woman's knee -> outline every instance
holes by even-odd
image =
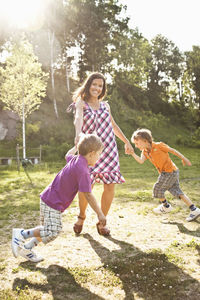
[[[113,183],[109,184],[104,184],[104,191],[108,192],[112,193],[110,192],[114,193],[115,189],[115,184]]]

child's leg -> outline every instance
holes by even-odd
[[[38,228],[39,231],[35,231],[35,238],[37,238],[39,240],[41,237],[41,241],[45,244],[46,244],[55,239],[61,231],[62,229],[62,227],[61,212],[52,208],[47,205],[42,201],[41,202],[40,206],[41,222],[43,225]]]
[[[189,207],[191,212],[190,213],[188,217],[185,219],[189,222],[194,220],[198,217],[200,216],[200,209],[195,206],[187,195],[186,196],[180,188],[179,181],[179,172],[178,170],[174,172],[173,172],[177,177],[177,178],[174,184],[169,190],[170,193],[174,196],[184,201],[185,204]]]
[[[187,195],[183,194],[178,196],[180,197],[179,198],[184,201],[185,204],[190,208],[191,205],[192,207],[193,203],[192,202]]]
[[[32,237],[32,239],[26,243],[24,244],[26,245],[24,245],[26,249],[31,249],[39,244],[42,240],[40,234],[40,229],[41,231],[43,227],[41,226],[39,227],[38,227],[22,231],[22,235],[23,235],[25,239]]]
[[[153,196],[154,198],[158,198],[162,204],[157,207],[153,209],[154,213],[159,214],[170,212],[172,209],[171,205],[168,203],[165,197],[165,193],[168,188],[168,183],[170,179],[171,176],[170,173],[162,172],[159,176],[157,181],[154,185],[153,190]]]

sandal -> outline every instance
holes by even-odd
[[[99,235],[107,236],[110,235],[110,230],[106,227],[99,228],[101,227],[99,227],[100,223],[97,223],[96,225],[98,233],[99,233]]]
[[[75,223],[73,227],[73,229],[76,234],[80,234],[82,230],[83,226],[83,224],[81,225],[79,225]],[[84,221],[86,217],[84,217],[78,216],[78,219],[80,219]]]

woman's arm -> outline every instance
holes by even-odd
[[[80,99],[79,98],[75,105],[76,108],[75,113],[74,126],[75,124],[75,146],[77,145],[80,137],[81,129],[82,131],[83,121],[83,112],[84,102]]]
[[[127,154],[131,154],[133,150],[134,151],[132,146],[129,141],[126,137],[122,131],[116,123],[113,117],[112,117],[109,104],[106,101],[105,104],[107,108],[109,111],[112,125],[113,129],[113,130],[115,134],[120,140],[124,142],[125,146],[125,153]]]

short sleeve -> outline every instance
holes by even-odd
[[[82,172],[84,173],[80,174],[78,184],[78,188],[79,192],[84,192],[88,193],[87,192],[91,193],[92,190],[91,185],[91,180],[89,172],[88,173]]]
[[[166,144],[162,142],[161,141],[158,145],[158,148],[162,151],[167,153],[168,151],[169,153],[169,146]]]
[[[67,163],[75,156],[71,154],[67,155],[65,158]]]

